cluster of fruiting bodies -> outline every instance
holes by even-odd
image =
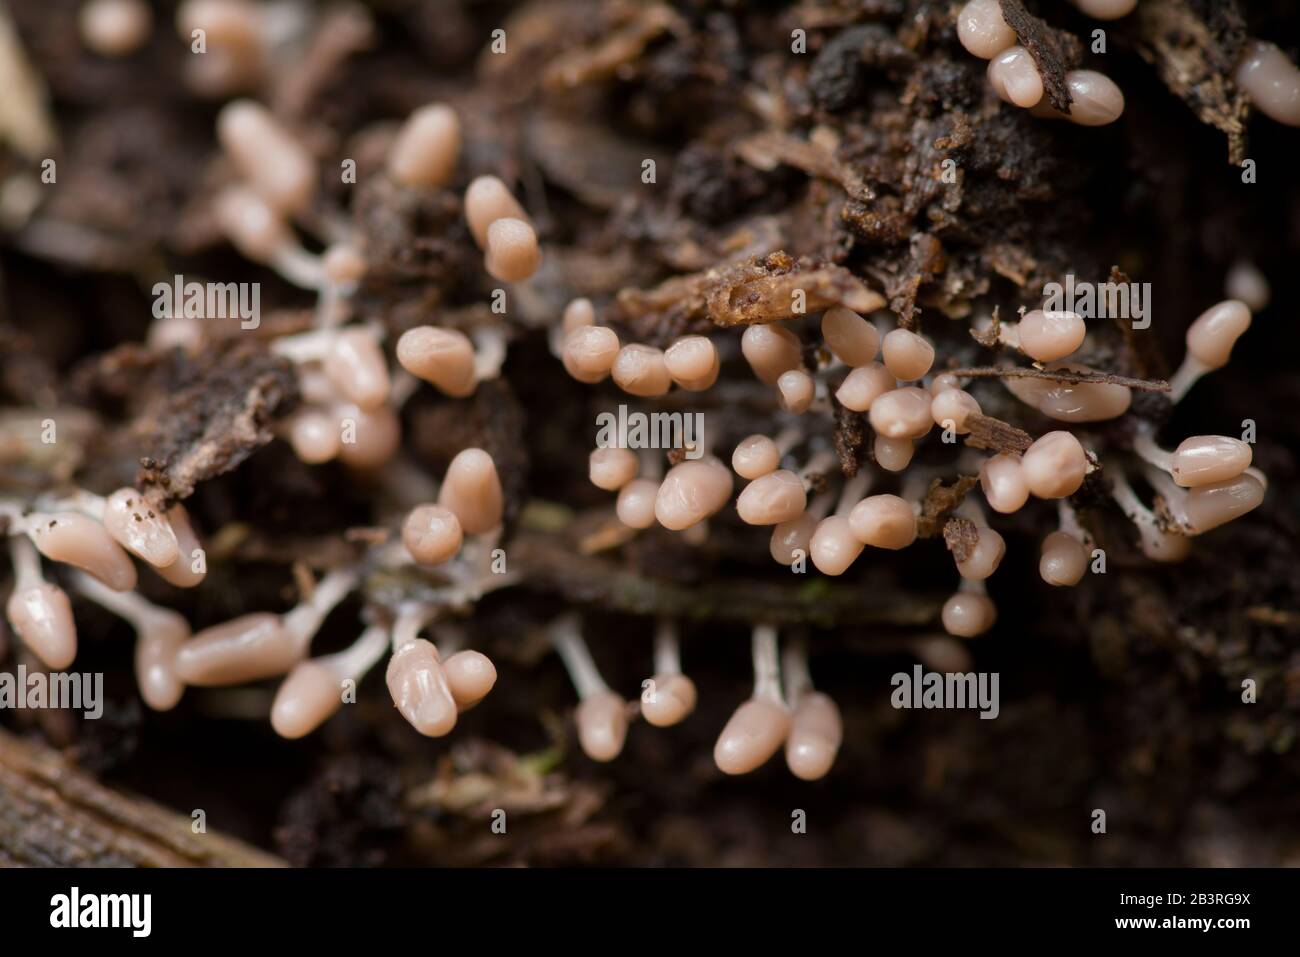
[[[590,452],[589,480],[617,496],[614,513],[631,534],[657,524],[696,544],[708,535],[708,521],[733,506],[743,524],[771,527],[770,556],[781,565],[841,576],[868,550],[896,551],[915,542],[927,483],[906,475],[917,446],[937,429],[978,479],[985,503],[997,515],[1014,513],[1038,499],[1055,502],[1056,521],[1041,542],[1040,577],[1051,586],[1075,586],[1087,572],[1092,543],[1069,500],[1098,469],[1151,560],[1178,561],[1198,536],[1258,506],[1267,487],[1246,443],[1227,436],[1192,436],[1167,452],[1141,421],[1128,448],[1094,448],[1087,427],[1130,412],[1131,388],[1072,359],[1093,334],[1083,316],[1040,308],[983,329],[982,341],[1024,358],[1033,374],[998,379],[1016,400],[1064,426],[983,458],[955,442],[983,412],[975,394],[913,323],[898,325],[880,296],[868,292],[820,314],[818,348],[805,349],[814,317],[798,315],[745,327],[738,348],[755,377],[771,389],[774,435],[752,434],[732,448],[729,462],[705,447],[663,470],[664,456],[611,446]],[[488,567],[502,534],[505,499],[492,455],[473,447],[458,453],[438,483],[420,476],[417,499],[389,535],[353,563],[330,571],[286,614],[254,613],[192,633],[183,617],[138,595],[133,555],[178,588],[199,585],[207,561],[182,504],[159,508],[130,487],[103,498],[78,489],[32,501],[0,501],[16,583],[6,613],[26,652],[51,669],[67,668],[77,652],[69,595],[43,575],[40,557],[77,569],[64,578],[77,593],[126,619],[137,632],[136,671],[148,705],[171,709],[189,686],[223,686],[283,677],[270,714],[275,730],[288,738],[306,735],[340,708],[344,690],[387,656],[387,684],[397,709],[420,734],[442,736],[491,689],[497,673],[484,654],[419,637],[444,615],[511,581]],[[294,232],[312,200],[319,170],[310,152],[264,106],[235,99],[219,115],[216,132],[237,180],[212,198],[213,215],[237,250],[319,296],[314,329],[276,339],[270,347],[296,367],[304,403],[282,425],[282,436],[306,464],[334,460],[364,472],[385,469],[401,450],[400,406],[423,383],[459,399],[500,373],[507,345],[504,321],[464,331],[427,324],[406,331],[386,353],[383,327],[353,320],[353,296],[367,269],[365,249],[344,229],[331,236],[322,254],[310,254]],[[843,735],[835,703],[813,689],[803,642],[789,642],[782,656],[775,627],[759,622],[753,629],[754,691],[723,728],[714,753],[720,770],[748,773],[784,747],[790,770],[809,781],[827,774]],[[714,388],[723,365],[715,334],[682,336],[663,349],[621,339],[588,299],[577,298],[554,323],[551,347],[572,379],[590,385],[609,379],[626,394],[648,402],[677,389],[698,393]],[[610,760],[622,750],[631,714],[663,727],[682,721],[695,708],[697,688],[682,671],[675,625],[662,620],[655,639],[655,672],[634,705],[606,686],[584,644],[576,612],[553,621],[549,632],[581,698],[576,715],[580,746],[592,759]],[[542,253],[529,216],[503,181],[487,175],[468,184],[463,211],[489,275],[504,283],[523,283],[537,271]],[[963,639],[986,633],[997,617],[984,585],[1002,561],[1006,545],[972,494],[955,509],[974,532],[952,555],[960,585],[941,610],[944,629]],[[455,111],[435,103],[412,113],[391,143],[385,175],[403,190],[442,190],[454,178],[462,130]],[[367,610],[367,625],[351,648],[312,658],[309,645],[328,614],[373,568],[420,568],[443,586],[446,602],[406,601]],[[1009,103],[1060,115],[1042,104],[1042,81],[991,0],[973,0],[956,15],[957,36],[971,53],[990,59],[990,84]],[[1186,329],[1187,357],[1167,388],[1177,402],[1203,373],[1222,367],[1253,316],[1247,303],[1231,298],[1208,309]],[[255,7],[191,1],[179,11],[182,29],[204,22],[219,55],[217,87],[236,86],[256,58]],[[1123,97],[1105,76],[1081,70],[1068,76],[1074,122],[1097,126],[1120,116]],[[874,432],[870,458],[849,475],[837,468],[828,435],[837,409],[863,414]],[[198,349],[205,343],[203,323],[169,316],[150,331],[156,346]],[[1251,95],[1277,63],[1254,47],[1240,69]],[[1079,1],[1086,13],[1123,16],[1133,4]],[[1145,505],[1127,478],[1136,468],[1159,501]],[[1228,280],[1262,298],[1262,278],[1247,271]],[[1264,113],[1285,114],[1285,104],[1267,102]],[[871,489],[898,474],[895,491]]]

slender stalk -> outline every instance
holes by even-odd
[[[657,622],[654,643],[654,668],[657,675],[681,674],[679,639],[675,622],[667,618],[660,618]]]
[[[580,620],[575,612],[561,616],[553,622],[550,629],[551,640],[572,681],[580,699],[585,700],[593,695],[610,691],[601,675],[580,632]]]
[[[754,627],[752,635],[752,652],[755,680],[752,698],[767,700],[784,706],[781,688],[778,646],[778,633],[775,625],[761,624]]]

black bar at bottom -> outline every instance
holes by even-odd
[[[436,947],[468,932],[477,948],[517,939],[542,944],[555,935],[585,946],[627,944],[629,933],[648,944],[665,933],[685,944],[698,929],[702,940],[724,933],[730,946],[746,938],[770,943],[778,935],[850,935],[867,946],[881,939],[918,935],[927,943],[980,939],[986,943],[1106,939],[1144,941],[1183,940],[1192,935],[1228,945],[1271,938],[1292,928],[1300,874],[1286,870],[784,870],[780,871],[670,870],[461,871],[39,870],[0,872],[0,931],[13,946],[34,938],[56,943],[73,935],[131,946],[144,940],[204,947],[285,941],[300,947],[410,939]]]

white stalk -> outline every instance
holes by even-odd
[[[21,535],[16,534],[9,538],[9,553],[15,577],[15,585],[17,589],[23,589],[42,584],[44,580],[42,573],[39,553],[31,541]]]
[[[354,568],[333,570],[318,582],[311,595],[283,616],[283,623],[286,631],[293,635],[303,649],[307,647],[327,616],[358,584],[359,576]]]
[[[835,515],[840,516],[847,516],[858,503],[863,499],[870,488],[873,476],[864,468],[860,468],[857,474],[845,481],[835,508]]]
[[[673,675],[681,673],[679,640],[676,624],[670,619],[662,618],[657,621],[654,642],[654,667],[656,675]]]
[[[1144,429],[1137,432],[1134,438],[1132,446],[1133,451],[1146,462],[1155,467],[1166,472],[1170,472],[1172,455],[1166,450],[1158,446],[1149,432]]]
[[[752,698],[770,701],[784,707],[785,702],[782,696],[778,647],[778,633],[775,625],[761,624],[754,627],[752,634],[752,654],[755,680]]]
[[[782,673],[784,681],[785,698],[791,707],[795,706],[803,695],[813,690],[813,685],[809,669],[806,642],[802,639],[788,641],[782,656]]]
[[[580,631],[580,620],[576,612],[560,616],[550,627],[550,638],[572,681],[580,699],[584,700],[594,695],[608,692],[609,688],[601,676]]]

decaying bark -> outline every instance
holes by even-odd
[[[266,867],[283,865],[278,858],[215,832],[193,834],[190,819],[144,799],[104,787],[55,750],[0,729],[0,866],[124,867],[178,867],[203,866]]]

